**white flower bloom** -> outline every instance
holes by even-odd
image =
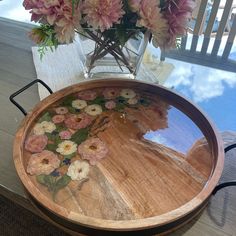
[[[58,146],[56,150],[56,151],[62,155],[69,155],[77,151],[77,144],[74,142],[67,140],[62,142],[58,145]]]
[[[85,108],[85,112],[90,115],[93,116],[94,116],[98,115],[102,113],[102,107],[100,105],[94,104],[95,105],[90,105]]]
[[[70,176],[72,180],[81,180],[85,178],[87,178],[87,176],[89,172],[89,164],[87,162],[78,160],[76,161],[75,161],[69,166],[68,170],[67,175]]]
[[[134,98],[136,95],[136,93],[131,89],[122,89],[120,93],[121,96],[128,99]]]
[[[77,100],[72,101],[72,107],[76,108],[77,109],[82,109],[86,107],[87,106],[87,102],[84,100],[77,99]]]
[[[138,103],[138,99],[134,97],[135,98],[132,98],[128,99],[127,103],[131,105],[134,105]]]
[[[44,122],[38,123],[36,124],[33,129],[34,134],[39,135],[41,135],[45,133],[45,132],[48,133],[52,133],[56,128],[55,124],[52,122],[46,121],[42,121]]]
[[[43,135],[45,132],[46,131],[42,128],[41,123],[37,123],[34,127],[33,129],[33,133],[36,135]]]

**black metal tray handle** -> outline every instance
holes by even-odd
[[[14,100],[14,96],[15,97],[30,87],[36,83],[40,83],[41,84],[48,90],[51,95],[53,92],[49,86],[44,82],[42,80],[36,79],[25,86],[11,95],[9,98],[12,103],[13,103],[26,117],[27,113],[23,107],[18,103]],[[236,186],[236,181],[228,181],[230,182],[225,182],[220,184],[216,186],[212,193],[214,195],[220,190],[226,187],[232,186]],[[225,148],[224,151],[226,153],[231,150],[231,149],[236,148],[236,143],[234,143]]]
[[[236,186],[236,181],[227,181],[229,182],[224,182],[216,186],[212,193],[214,195],[220,190],[226,187],[232,186]],[[225,154],[226,153],[234,148],[236,148],[236,143],[235,143],[233,144],[232,144],[228,146],[224,149]]]
[[[41,84],[48,90],[51,95],[54,92],[51,89],[46,83],[39,79],[35,79],[37,80],[34,80],[22,88],[11,95],[10,96],[9,98],[12,103],[26,116],[27,114],[26,110],[17,102],[14,99],[16,96],[20,94],[27,89],[36,83],[40,83]]]

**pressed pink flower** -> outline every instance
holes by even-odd
[[[114,109],[116,107],[116,103],[115,102],[111,100],[112,101],[108,101],[105,103],[105,107],[109,110]]]
[[[130,6],[131,11],[135,12],[139,11],[141,5],[141,1],[143,0],[128,0],[129,8]]]
[[[64,140],[67,140],[71,138],[72,134],[69,130],[64,130],[66,131],[61,131],[59,134],[60,138]]]
[[[81,114],[75,115],[73,115],[69,116],[64,122],[67,128],[76,130],[78,129],[85,128],[89,125],[90,125],[93,119],[88,115],[84,113]]]
[[[55,107],[55,112],[58,114],[63,115],[67,113],[68,113],[68,109],[65,107],[57,107],[56,109]]]
[[[158,39],[158,36],[156,40],[158,45],[162,48],[167,48],[165,49],[171,48],[176,46],[176,39],[177,37],[185,35],[187,31],[187,26],[188,22],[191,18],[191,14],[195,6],[195,4],[193,0],[181,0],[177,1],[171,0],[167,0],[165,4],[165,9],[163,12],[164,17],[167,21],[168,23],[168,31],[166,37],[163,37],[162,40]]]
[[[28,137],[25,143],[25,148],[26,150],[31,152],[33,153],[37,153],[42,152],[45,147],[46,147],[48,139],[46,135],[32,135]]]
[[[113,24],[118,23],[120,19],[123,15],[125,13],[122,9],[122,1],[120,0],[85,0],[82,6],[83,12],[84,15],[85,13],[85,21],[91,26],[96,29],[100,29],[102,32],[106,29],[107,29],[111,28]]]
[[[116,88],[107,88],[103,90],[103,94],[104,98],[109,99],[113,99],[119,96],[120,92],[120,90]]]
[[[84,90],[86,91],[82,91],[77,94],[78,98],[84,100],[90,101],[95,99],[97,96],[97,95],[96,91],[88,90]]]
[[[60,161],[57,156],[57,155],[50,151],[46,150],[45,150],[40,153],[32,154],[29,160],[27,167],[27,173],[29,173],[31,175],[39,175],[43,174],[47,175],[54,171],[54,170],[60,166]]]
[[[52,118],[53,123],[57,124],[61,123],[65,120],[65,116],[63,115],[54,115]]]
[[[108,149],[105,143],[98,138],[89,138],[78,146],[78,152],[81,156],[83,160],[84,159],[88,160],[91,165],[96,165],[96,164],[98,161],[106,156],[108,152]]]

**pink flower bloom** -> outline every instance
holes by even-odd
[[[88,160],[91,165],[96,165],[96,164],[98,161],[106,156],[108,152],[108,149],[105,143],[103,142],[98,138],[90,138],[85,141],[78,146],[78,152],[81,156],[83,160],[84,159]]]
[[[68,109],[65,107],[59,107],[55,108],[55,111],[57,114],[64,115],[68,113]]]
[[[119,96],[120,92],[120,90],[116,88],[106,88],[105,90],[104,88],[103,94],[104,98],[109,99],[113,99]]]
[[[60,138],[64,140],[65,139],[66,140],[70,139],[72,135],[70,131],[66,130],[65,131],[61,131],[59,134]]]
[[[76,130],[80,129],[85,128],[89,125],[90,125],[93,119],[88,115],[84,113],[81,114],[75,115],[73,115],[69,116],[64,122],[67,128]]]
[[[107,29],[111,28],[113,24],[118,23],[120,19],[123,15],[125,13],[122,9],[122,1],[120,0],[87,0],[83,2],[82,9],[84,15],[85,13],[85,21],[95,29],[99,29],[103,32],[106,28]]]
[[[131,11],[135,12],[139,11],[141,4],[141,0],[128,0],[129,8],[130,6]]]
[[[65,116],[63,115],[54,115],[52,118],[53,123],[57,124],[61,123],[65,120]]]
[[[97,95],[96,91],[88,90],[84,91],[82,91],[77,94],[78,98],[84,100],[90,101],[95,99]]]
[[[141,3],[140,8],[138,13],[141,18],[138,22],[138,24],[152,30],[157,28],[161,18],[160,8],[158,6],[158,1],[156,0],[142,0]]]
[[[161,48],[167,48],[165,49],[171,48],[176,46],[175,42],[177,37],[181,36],[186,34],[187,30],[187,26],[188,22],[191,18],[191,14],[195,6],[195,4],[193,0],[178,0],[180,1],[167,0],[165,4],[165,10],[163,14],[168,23],[168,31],[166,37],[162,41],[157,39],[157,45],[158,43]]]
[[[25,143],[25,148],[26,150],[31,152],[33,153],[37,153],[42,152],[45,147],[46,147],[48,139],[46,135],[32,135],[28,137]]]
[[[105,107],[109,110],[114,109],[116,107],[116,103],[113,101],[108,101],[105,103]]]
[[[45,150],[40,153],[32,154],[29,160],[27,168],[27,173],[29,173],[31,175],[39,175],[43,174],[47,175],[49,174],[57,168],[58,168],[60,164],[60,160],[58,159],[57,155],[50,151],[46,150]]]

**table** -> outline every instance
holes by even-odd
[[[14,92],[36,78],[36,75],[32,59],[31,49],[32,43],[27,37],[27,33],[31,27],[30,25],[0,18],[0,78],[0,105],[1,109],[0,122],[0,147],[1,151],[0,162],[0,194],[10,199],[35,213],[40,215],[31,204],[16,173],[12,158],[12,146],[14,135],[23,117],[23,116],[9,101],[8,96]],[[209,114],[221,131],[228,130],[236,131],[235,113],[232,105],[236,101],[235,84],[236,75],[231,73],[219,74],[222,72],[198,66],[197,68],[190,64],[170,60],[177,68],[164,84],[167,86],[172,87],[193,99],[205,110],[208,109]],[[236,191],[235,187],[220,191],[216,196],[212,198],[209,205],[204,211],[202,215],[171,235],[185,235],[189,236],[200,235],[235,235],[236,229],[235,223],[236,213],[236,201],[235,203]],[[32,108],[39,100],[36,86],[22,94],[17,100],[27,109]],[[204,81],[197,81],[198,78],[207,78],[206,73],[213,73],[214,77],[218,76],[216,87],[212,89],[213,83],[209,85],[209,81],[212,82],[212,79],[208,79],[208,84]],[[227,132],[223,134],[228,143],[235,141],[235,132]],[[227,88],[228,93],[223,93],[222,87],[225,83],[229,84]],[[232,166],[226,176],[235,173],[235,169]],[[213,91],[217,91],[218,97],[213,98]],[[196,93],[200,87],[202,92],[205,88],[205,93]],[[200,67],[204,70],[197,76]],[[190,93],[191,88],[195,93]],[[221,88],[219,93],[219,87]]]

